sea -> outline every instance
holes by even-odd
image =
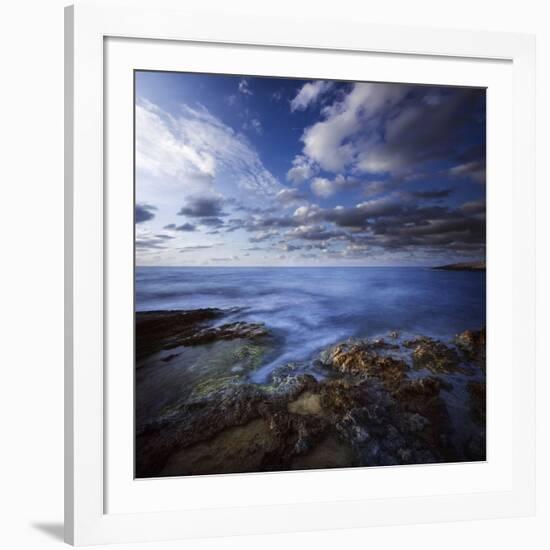
[[[486,291],[485,272],[438,270],[422,267],[136,267],[135,303],[136,311],[167,310],[189,310],[201,308],[217,308],[229,311],[223,322],[235,320],[265,324],[280,342],[276,355],[261,369],[262,377],[278,366],[293,361],[306,361],[327,346],[351,337],[367,338],[384,337],[394,330],[407,336],[424,335],[447,341],[466,329],[479,329],[486,324]]]

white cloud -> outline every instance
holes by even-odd
[[[254,118],[250,120],[250,121],[243,124],[243,130],[252,130],[258,134],[258,135],[262,135],[263,133],[263,127],[260,120],[258,118]]]
[[[299,206],[294,212],[293,216],[302,223],[305,223],[311,220],[316,220],[319,216],[322,211],[319,206],[315,204]]]
[[[332,181],[326,178],[318,177],[313,180],[311,184],[311,189],[314,194],[320,197],[325,198],[329,197],[340,191],[352,189],[360,186],[361,184],[357,179],[339,174]]]
[[[357,83],[344,98],[323,109],[324,120],[318,122],[305,130],[302,139],[304,143],[304,152],[307,157],[320,165],[324,170],[332,172],[341,172],[358,161],[358,156],[365,148],[369,135],[359,135],[366,127],[365,122],[380,112],[382,108],[388,108],[404,97],[408,90],[407,86],[401,86],[365,83]]]
[[[285,188],[277,193],[276,200],[285,205],[297,202],[304,199],[304,196],[300,193],[298,189],[294,188],[294,189]]]
[[[326,198],[332,195],[336,192],[336,187],[333,182],[326,178],[318,177],[312,181],[311,185],[311,189],[314,194],[322,198]]]
[[[154,105],[149,103],[136,105],[136,166],[137,170],[172,183],[180,183],[184,180],[189,184],[193,183],[206,184],[211,183],[215,175],[215,159],[209,150],[203,148],[199,148],[189,140],[178,136],[178,123]]]
[[[290,107],[292,112],[299,110],[305,110],[319,99],[321,95],[330,89],[333,85],[333,83],[328,81],[315,81],[313,82],[309,82],[303,85],[296,96],[291,100]]]
[[[235,182],[241,190],[265,196],[274,196],[281,188],[280,183],[264,166],[257,152],[243,135],[237,133],[203,107],[193,108],[183,104],[179,116],[173,116],[163,111],[150,102],[139,102],[136,108],[136,165],[138,172],[138,185],[140,174],[154,178],[156,186],[170,184],[179,186],[186,194],[203,191],[217,184],[220,178],[225,182]]]
[[[248,82],[246,79],[242,79],[239,81],[238,88],[239,92],[245,95],[253,95],[253,92],[250,90]]]
[[[316,164],[305,156],[303,155],[297,155],[292,162],[292,168],[287,173],[287,179],[295,184],[300,184],[306,181],[318,173],[318,168]]]

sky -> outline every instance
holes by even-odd
[[[135,71],[135,179],[136,265],[188,266],[424,266],[485,259],[485,89],[470,88],[181,73]]]

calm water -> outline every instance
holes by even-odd
[[[438,271],[427,268],[228,268],[138,267],[136,271],[136,309],[140,311],[161,309],[240,308],[230,319],[265,323],[280,339],[282,343],[273,367],[289,361],[306,359],[321,348],[351,336],[379,336],[392,330],[447,339],[466,329],[477,329],[485,324],[485,272]]]

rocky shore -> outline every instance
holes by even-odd
[[[269,380],[262,384],[251,382],[251,375],[275,353],[277,340],[263,324],[238,322],[238,310],[201,309],[190,311],[159,311],[136,313],[136,477],[145,477],[410,464],[485,460],[485,330],[471,330],[461,333],[450,343],[423,336],[403,335],[393,332],[378,338],[345,340],[321,351],[308,362],[290,363],[276,368]]]

